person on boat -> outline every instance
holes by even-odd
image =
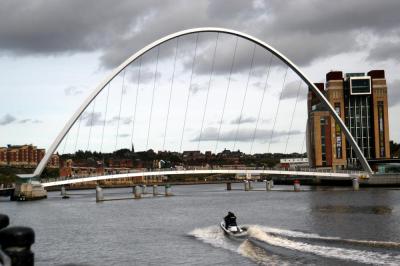
[[[229,211],[227,216],[224,217],[225,227],[228,228],[232,226],[237,226],[236,220],[236,216],[234,215],[235,214]]]

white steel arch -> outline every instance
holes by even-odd
[[[161,44],[177,37],[195,33],[208,32],[214,32],[235,35],[248,40],[262,47],[270,52],[277,57],[293,70],[311,89],[328,109],[335,120],[339,125],[356,154],[364,170],[370,174],[373,173],[366,159],[356,142],[340,117],[329,102],[321,92],[299,68],[285,56],[277,50],[268,44],[250,35],[234,30],[222,28],[210,27],[205,27],[203,28],[196,28],[180,31],[166,36],[157,40],[141,49],[126,60],[109,74],[107,78],[103,80],[85,100],[65,125],[64,127],[58,135],[35,170],[33,174],[22,176],[25,177],[35,177],[40,176],[51,156],[56,150],[70,129],[87,107],[95,98],[107,85],[115,77],[136,59],[153,48]]]

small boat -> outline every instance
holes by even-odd
[[[248,228],[245,226],[229,226],[227,229],[224,221],[221,221],[220,225],[223,231],[229,236],[237,238],[242,238],[247,237],[248,233]]]

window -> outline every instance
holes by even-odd
[[[336,150],[336,157],[337,159],[341,159],[342,157],[342,146],[341,131],[340,127],[338,123],[335,123],[335,132]],[[340,116],[341,114],[340,107],[340,103],[335,103],[334,105],[336,113]]]
[[[326,130],[327,120],[325,117],[321,117],[320,119],[321,141],[321,156],[322,166],[326,166],[326,133],[325,135]]]
[[[351,94],[370,94],[371,92],[370,83],[370,79],[368,78],[361,78],[363,79],[357,78],[355,79],[351,78],[350,80]]]
[[[383,101],[378,101],[378,122],[379,140],[379,147],[380,157],[385,157],[385,148],[384,129],[384,106]]]

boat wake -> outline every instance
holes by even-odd
[[[400,260],[400,243],[396,242],[374,241],[348,239],[344,239],[337,237],[327,237],[314,234],[255,225],[251,225],[248,230],[249,236],[247,240],[236,241],[226,237],[221,229],[217,226],[213,226],[196,229],[189,233],[192,236],[215,247],[226,249],[246,257],[258,264],[263,265],[300,265],[309,264],[319,265],[322,263],[327,265],[348,264],[346,265],[362,264],[385,265],[398,265]],[[375,250],[375,248],[385,248],[383,249]]]

